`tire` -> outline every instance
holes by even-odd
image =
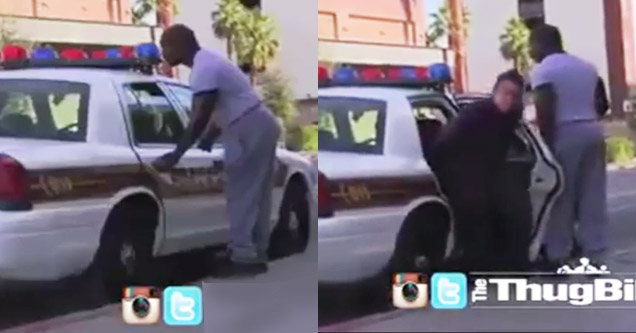
[[[392,274],[403,272],[416,272],[425,274],[429,274],[441,268],[445,258],[447,242],[450,230],[450,216],[448,211],[442,206],[430,206],[428,207],[423,207],[413,212],[407,217],[397,238],[396,242],[396,246],[389,265],[389,273]]]
[[[100,246],[96,254],[91,270],[92,280],[102,296],[110,300],[117,300],[121,298],[122,290],[125,286],[144,285],[154,285],[156,281],[152,278],[154,261],[152,252],[153,248],[157,214],[150,209],[138,209],[129,205],[122,205],[114,209],[107,221],[100,240]]]
[[[269,259],[275,259],[295,254],[304,252],[308,244],[310,232],[310,217],[308,197],[308,190],[303,182],[293,180],[289,184],[283,197],[279,214],[279,220],[272,232],[268,252]]]

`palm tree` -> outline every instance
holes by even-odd
[[[142,24],[145,17],[149,14],[153,12],[159,12],[163,8],[169,8],[174,14],[178,14],[178,0],[136,0],[136,2],[131,10],[133,23],[136,24]]]
[[[277,39],[277,31],[275,22],[273,18],[260,12],[259,10],[246,10],[247,15],[233,37],[233,44],[237,57],[237,62],[248,70],[251,82],[254,86],[256,74],[266,69],[267,64],[275,57],[279,47],[279,43]]]
[[[233,59],[234,47],[234,38],[247,16],[247,10],[239,0],[221,0],[218,5],[218,10],[212,13],[213,29],[215,36],[222,39],[225,39],[228,58]]]
[[[531,66],[531,60],[529,54],[529,41],[530,31],[526,25],[519,18],[511,18],[506,24],[504,33],[499,37],[501,45],[500,50],[505,60],[512,61],[515,68],[524,75],[527,75]]]
[[[427,37],[427,42],[429,46],[440,47],[439,41],[444,37],[449,37],[452,35],[453,27],[454,26],[452,21],[450,7],[448,1],[447,1],[444,6],[440,7],[437,13],[431,14],[432,21],[428,28]],[[464,36],[468,36],[468,28],[470,21],[470,14],[465,6],[464,8],[463,15]]]

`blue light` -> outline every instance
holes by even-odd
[[[106,51],[106,58],[112,59],[116,59],[121,58],[121,53],[119,49],[117,48],[111,48]]]
[[[452,81],[452,77],[450,67],[446,64],[442,63],[438,63],[430,66],[429,69],[431,79],[442,82],[450,82]]]
[[[356,80],[357,78],[357,74],[356,69],[352,68],[343,67],[336,70],[333,75],[332,81],[337,82],[352,82]]]
[[[49,47],[40,47],[33,49],[31,53],[31,59],[55,59],[58,57],[56,51]]]
[[[142,58],[159,59],[160,57],[160,52],[156,44],[151,43],[147,43],[145,44],[141,44],[136,47],[136,54],[138,58]]]
[[[400,74],[401,78],[406,79],[410,79],[414,80],[417,79],[417,72],[415,68],[409,67],[405,67],[401,69]]]

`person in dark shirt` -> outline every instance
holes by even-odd
[[[510,70],[499,75],[493,89],[492,97],[465,106],[458,116],[442,132],[436,141],[431,159],[433,168],[440,181],[442,189],[449,201],[454,214],[457,251],[451,261],[454,269],[465,270],[506,269],[513,270],[523,270],[527,265],[531,226],[531,207],[527,187],[512,187],[520,182],[511,182],[511,177],[506,172],[506,156],[515,137],[515,131],[522,116],[524,82],[523,77],[515,70]],[[504,248],[494,253],[493,244],[507,244]],[[501,238],[495,240],[495,230],[501,230]]]

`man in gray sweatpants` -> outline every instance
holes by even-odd
[[[159,158],[154,164],[157,169],[168,169],[176,165],[185,152],[198,140],[200,149],[210,150],[214,141],[222,132],[225,153],[224,164],[227,177],[226,195],[230,227],[229,255],[224,264],[217,268],[217,276],[255,275],[267,271],[267,251],[269,236],[272,186],[277,141],[280,135],[280,129],[275,117],[263,104],[244,73],[234,64],[224,56],[200,48],[193,31],[182,25],[175,25],[165,30],[161,38],[161,44],[166,62],[172,66],[182,64],[191,68],[190,86],[194,93],[191,120],[183,136],[174,151]]]
[[[568,54],[563,50],[560,32],[555,26],[543,25],[533,29],[530,40],[531,54],[537,65],[531,74],[531,82],[535,97],[538,123],[541,133],[563,170],[565,179],[564,190],[553,207],[551,219],[548,223],[544,241],[545,249],[551,268],[559,267],[569,260],[573,249],[575,222],[579,222],[577,240],[583,250],[583,256],[590,258],[593,262],[601,260],[607,246],[607,226],[605,145],[602,125],[599,120],[605,113],[609,107],[603,83],[594,66],[573,55]]]

